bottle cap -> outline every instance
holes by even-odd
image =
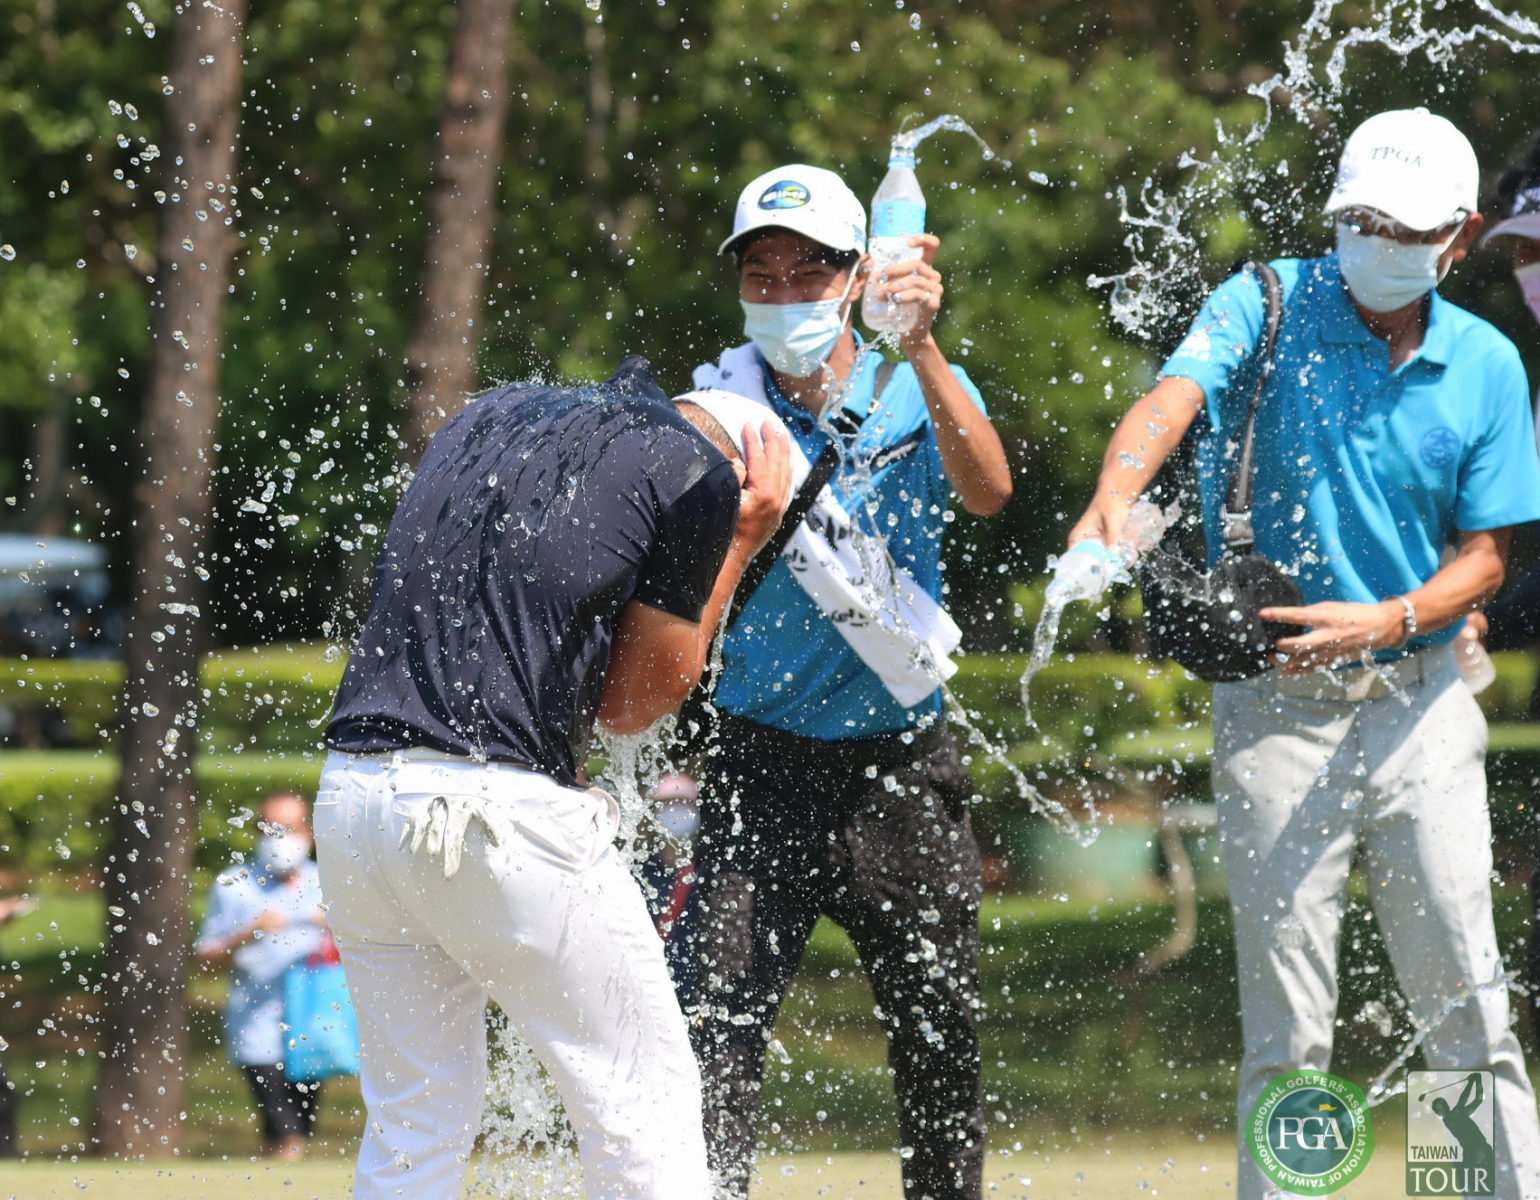
[[[914,169],[916,161],[916,152],[914,147],[899,146],[895,144],[890,147],[890,157],[888,163],[889,169],[900,168]]]

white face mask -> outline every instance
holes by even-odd
[[[1540,262],[1535,262],[1514,269],[1515,278],[1519,283],[1526,302],[1538,321],[1540,318]]]
[[[302,834],[292,832],[280,837],[265,834],[259,838],[256,850],[257,861],[262,869],[279,876],[287,875],[298,869],[308,858],[310,850],[310,840]]]
[[[856,279],[856,272],[853,268],[844,291],[839,298],[803,303],[781,304],[740,301],[745,315],[744,332],[755,344],[774,369],[795,378],[809,377],[828,359],[846,325],[845,306]]]
[[[1416,301],[1436,287],[1448,270],[1440,267],[1440,259],[1458,234],[1458,229],[1441,243],[1406,245],[1385,237],[1360,235],[1340,221],[1337,225],[1337,251],[1340,271],[1354,299],[1370,311],[1382,313],[1395,311]]]

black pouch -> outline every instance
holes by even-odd
[[[1240,449],[1222,512],[1224,547],[1212,571],[1191,558],[1174,528],[1140,563],[1139,576],[1147,635],[1153,656],[1172,659],[1197,676],[1211,682],[1232,682],[1254,677],[1276,665],[1273,647],[1277,639],[1304,633],[1304,627],[1262,621],[1259,610],[1272,606],[1297,606],[1304,602],[1297,582],[1278,565],[1255,552],[1251,515],[1254,478],[1254,425],[1260,398],[1272,368],[1282,310],[1281,285],[1275,272],[1265,263],[1251,262],[1244,265],[1259,277],[1266,300],[1266,324],[1259,352],[1261,360],[1240,438]]]

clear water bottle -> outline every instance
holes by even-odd
[[[1112,582],[1130,582],[1134,565],[1159,542],[1170,524],[1180,517],[1180,508],[1174,504],[1163,510],[1151,501],[1140,499],[1132,508],[1117,546],[1109,547],[1098,538],[1089,538],[1079,542],[1056,560],[1052,579],[1046,593],[1047,602],[1065,604],[1080,600],[1095,601]]]
[[[916,176],[914,150],[894,147],[891,152],[888,171],[872,200],[868,249],[873,267],[863,296],[862,317],[867,327],[875,332],[908,332],[918,321],[918,305],[914,303],[899,304],[877,299],[873,289],[884,267],[916,258],[920,252],[909,244],[909,238],[925,231],[925,201]]]

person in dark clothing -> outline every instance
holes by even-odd
[[[699,680],[710,639],[746,565],[779,524],[790,490],[787,441],[775,430],[745,429],[741,456],[715,421],[673,406],[638,359],[630,359],[609,381],[587,388],[505,387],[474,400],[436,434],[386,533],[373,604],[340,687],[314,817],[321,879],[359,1025],[362,1088],[368,1111],[352,1196],[359,1200],[457,1200],[481,1118],[487,1066],[485,1004],[491,995],[551,1075],[576,1135],[587,1195],[635,1200],[709,1200],[710,1182],[700,1124],[699,1077],[657,934],[636,881],[613,848],[620,816],[613,797],[584,785],[584,765],[595,720],[617,734],[639,733],[679,704]]]

